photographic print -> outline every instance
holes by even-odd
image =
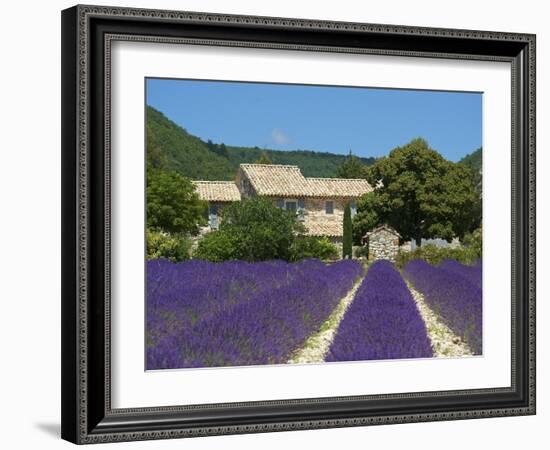
[[[146,78],[145,82],[146,246],[145,275],[146,279],[145,368],[151,370],[285,364],[329,363],[376,360],[471,357],[483,355],[482,280],[482,93],[179,79]]]

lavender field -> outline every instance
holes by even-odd
[[[302,346],[307,338],[320,327],[362,273],[363,269],[359,262],[348,260],[327,264],[314,259],[291,264],[280,261],[253,263],[240,262],[211,263],[197,260],[180,263],[172,263],[165,260],[156,260],[147,262],[147,369],[234,366],[285,363],[293,351]]]
[[[482,354],[482,291],[481,287],[482,271],[481,263],[471,266],[465,266],[455,261],[448,260],[443,262],[440,266],[433,266],[421,260],[413,260],[405,266],[403,272],[416,289],[421,292],[430,307],[454,333],[466,342],[475,354]]]
[[[161,369],[257,365],[287,363],[298,350],[307,348],[308,339],[332,323],[333,331],[320,359],[328,362],[437,357],[424,318],[406,283],[405,278],[421,293],[426,304],[449,329],[469,346],[474,354],[481,354],[481,262],[469,267],[452,260],[446,260],[437,267],[420,260],[412,260],[403,269],[403,276],[389,261],[381,260],[370,265],[367,272],[359,262],[352,260],[327,263],[312,259],[294,263],[275,261],[252,263],[237,261],[214,263],[198,260],[175,263],[161,259],[147,261],[146,368],[150,370]],[[335,324],[331,319],[345,297],[352,299]]]

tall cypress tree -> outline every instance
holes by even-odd
[[[351,211],[349,203],[347,203],[344,210],[343,227],[343,258],[346,259],[346,258],[351,259],[352,257],[352,226]]]

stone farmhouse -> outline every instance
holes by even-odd
[[[361,179],[311,178],[303,176],[298,166],[270,164],[240,164],[235,181],[193,181],[200,198],[208,202],[209,208],[209,230],[217,229],[220,221],[220,213],[223,208],[232,202],[259,196],[271,198],[277,206],[296,213],[299,221],[303,222],[308,235],[328,238],[335,243],[341,243],[343,235],[343,219],[345,204],[350,203],[352,217],[356,212],[356,200],[373,189],[367,181]]]

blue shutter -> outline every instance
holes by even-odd
[[[276,206],[279,208],[283,209],[284,207],[284,200],[280,198],[279,197],[276,201]]]
[[[211,229],[217,229],[218,227],[217,205],[211,205],[209,209],[209,225]]]

